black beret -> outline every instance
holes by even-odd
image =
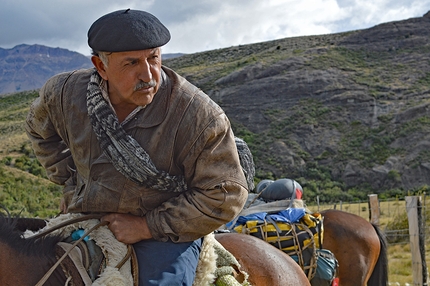
[[[105,15],[100,18],[93,23],[88,32],[88,44],[94,51],[115,52],[142,50],[159,47],[165,45],[170,39],[170,35],[169,31],[156,17],[149,13],[144,11],[134,10],[127,9],[113,12]]]

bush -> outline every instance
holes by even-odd
[[[37,217],[46,218],[54,216],[58,213],[60,198],[62,194],[61,187],[49,182],[41,178],[31,179],[27,176],[17,176],[7,171],[2,167],[0,165],[0,201],[2,205],[8,209],[13,216],[19,215],[25,217]]]
[[[387,224],[385,231],[387,234],[387,239],[388,243],[392,243],[407,242],[409,241],[409,233],[408,229],[409,227],[407,215],[406,213],[401,213],[396,216],[390,221]],[[406,231],[401,231],[403,230],[408,230]]]
[[[12,158],[9,156],[6,157],[1,160],[1,162],[4,164],[10,166],[12,162]]]

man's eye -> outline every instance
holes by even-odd
[[[133,61],[126,62],[125,65],[126,66],[130,66],[135,65],[139,62],[137,60],[133,60]]]

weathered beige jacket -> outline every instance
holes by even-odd
[[[240,165],[233,134],[228,119],[222,109],[200,90],[168,68],[162,67],[168,78],[162,85],[151,103],[123,126],[126,132],[136,139],[148,153],[157,168],[165,171],[172,175],[183,175],[188,185],[188,191],[183,193],[164,192],[145,188],[134,183],[117,171],[101,150],[87,113],[86,91],[92,69],[60,74],[48,80],[40,92],[40,97],[34,101],[28,114],[26,129],[37,157],[47,171],[50,180],[65,187],[65,196],[68,200],[68,212],[113,212],[128,213],[147,217],[148,225],[154,238],[163,241],[170,239],[176,242],[194,240],[207,234],[233,219],[241,210],[247,198],[246,181]]]

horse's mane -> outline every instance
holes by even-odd
[[[13,249],[19,253],[27,255],[48,256],[55,256],[55,245],[64,238],[61,236],[54,236],[52,235],[37,239],[31,238],[25,239],[21,231],[16,230],[16,226],[20,218],[14,217],[6,217],[0,215],[0,241],[6,244]]]

